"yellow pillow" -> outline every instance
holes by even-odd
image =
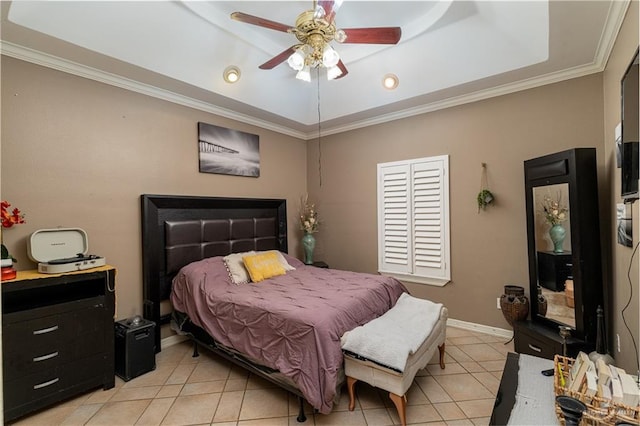
[[[265,279],[280,275],[284,275],[286,272],[280,261],[277,252],[266,252],[266,253],[244,256],[243,258],[243,262],[250,275],[252,282],[259,282]]]

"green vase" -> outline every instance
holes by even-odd
[[[551,227],[549,231],[549,235],[554,245],[553,253],[563,253],[563,243],[566,235],[566,231],[562,225],[556,224]]]
[[[302,242],[304,250],[304,263],[308,265],[313,264],[313,254],[315,247],[315,242],[316,244],[315,237],[310,233],[305,233],[302,239]]]

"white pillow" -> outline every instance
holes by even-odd
[[[278,259],[279,261],[282,265],[286,272],[287,271],[291,271],[297,269],[295,268],[289,264],[281,252],[276,250],[270,250],[277,253]]]
[[[277,253],[278,259],[286,271],[291,271],[296,269],[289,264],[280,251],[274,250],[260,252],[252,251],[239,253],[235,253],[225,256],[223,260],[233,283],[237,285],[241,284],[245,284],[251,281],[250,275],[245,266],[243,260],[243,256],[251,255],[273,251],[273,252]]]
[[[223,260],[229,273],[229,275],[233,283],[237,285],[241,284],[245,284],[250,281],[250,277],[248,272],[243,262],[243,256],[252,255],[256,253],[255,251],[248,251],[250,252],[235,253],[225,256]]]

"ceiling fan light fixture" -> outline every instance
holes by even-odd
[[[223,73],[223,79],[228,83],[232,84],[236,82],[240,79],[240,75],[241,75],[239,68],[236,66],[230,66],[226,68],[225,69]]]
[[[344,43],[346,41],[347,37],[347,36],[344,30],[340,29],[337,29],[334,35],[334,40],[335,40],[340,43]]]
[[[309,66],[305,66],[300,70],[299,70],[296,76],[296,78],[304,81],[309,82],[311,81],[311,75],[310,68]]]
[[[394,74],[389,73],[391,74],[386,74],[383,78],[383,86],[384,88],[389,90],[393,90],[397,88],[399,84],[399,80],[397,76]]]
[[[294,53],[290,55],[287,61],[288,65],[294,70],[299,71],[303,69],[305,64],[305,53],[302,48],[298,48]]]
[[[321,19],[325,17],[326,15],[325,9],[320,5],[318,4],[315,9],[314,12],[313,18],[316,19]]]
[[[329,68],[337,65],[340,59],[339,54],[328,44],[326,44],[323,51],[322,63],[325,67]]]
[[[331,67],[327,69],[327,79],[330,80],[336,79],[342,75],[342,71],[337,65]]]

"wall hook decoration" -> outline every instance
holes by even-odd
[[[488,206],[495,201],[495,197],[488,188],[487,169],[486,163],[481,163],[482,169],[481,174],[481,178],[480,191],[477,196],[478,212],[479,214],[481,210],[485,210],[487,206]]]

